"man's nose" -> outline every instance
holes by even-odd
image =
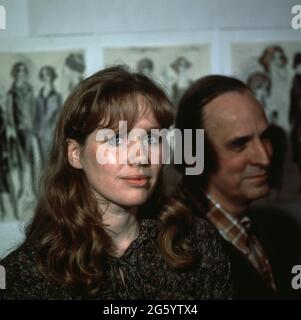
[[[271,143],[268,141],[263,141],[259,139],[255,141],[254,140],[254,144],[251,153],[252,160],[254,164],[263,166],[267,167],[269,166],[271,162],[272,148]]]

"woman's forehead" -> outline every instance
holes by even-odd
[[[160,128],[160,125],[154,116],[153,112],[149,112],[147,113],[141,114],[137,119],[135,123],[134,122],[134,127],[145,127],[145,129]]]
[[[103,115],[98,124],[98,128],[105,128],[118,129],[120,120],[127,122],[128,129],[133,128],[136,124],[142,120],[146,120],[158,126],[159,126],[158,122],[155,116],[154,107],[146,98],[138,94],[131,97],[127,97],[120,102],[112,104],[107,110],[107,112]]]

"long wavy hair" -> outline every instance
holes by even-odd
[[[162,128],[168,128],[173,122],[173,115],[171,103],[161,89],[148,78],[140,74],[128,72],[123,66],[117,66],[100,71],[81,82],[66,100],[55,131],[53,142],[48,163],[41,181],[40,194],[32,223],[27,227],[27,236],[24,244],[35,241],[38,249],[38,268],[46,278],[51,280],[74,288],[93,296],[100,290],[105,276],[106,257],[112,247],[112,241],[105,231],[96,198],[91,191],[90,187],[83,170],[75,169],[69,164],[67,155],[68,147],[67,139],[74,139],[80,146],[84,146],[88,135],[98,128],[118,128],[118,121],[125,120],[128,124],[128,131],[133,127],[140,112],[138,100],[142,97],[146,108],[151,108],[155,118]],[[185,241],[178,235],[184,230],[181,224],[182,217],[178,218],[171,213],[162,215],[159,219],[160,230],[158,239],[162,254],[171,266],[180,268],[187,259],[187,253],[182,250],[185,246]],[[159,181],[155,192],[143,207],[146,211],[150,207],[157,210],[161,194],[161,186]],[[186,216],[185,220],[188,226],[190,220]]]

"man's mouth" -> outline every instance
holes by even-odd
[[[252,175],[246,178],[249,178],[247,179],[262,180],[267,180],[268,176],[266,172],[265,173],[261,173]]]

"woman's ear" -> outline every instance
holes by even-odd
[[[80,145],[75,140],[71,139],[67,139],[68,147],[68,161],[71,166],[77,169],[81,169],[82,167],[80,159]]]

